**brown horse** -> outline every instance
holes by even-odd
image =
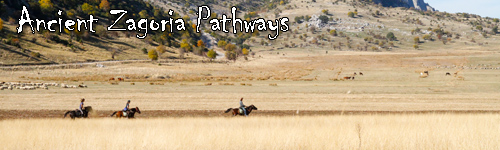
[[[242,113],[240,113],[240,108],[230,108],[226,110],[225,113],[227,113],[231,111],[232,109],[232,114],[233,116],[242,115],[242,116],[244,115],[242,111]],[[253,111],[251,110],[258,110],[257,107],[253,106],[255,105],[251,105],[247,107],[245,107],[245,108],[247,112],[247,116],[248,115]]]
[[[141,112],[137,106],[136,108],[132,108],[126,112],[128,114],[125,116],[123,112],[124,111],[117,111],[113,112],[113,114],[109,116],[113,117],[116,114],[117,119],[118,118],[125,117],[130,118],[128,119],[133,118],[134,118],[134,116],[136,112],[140,114]]]

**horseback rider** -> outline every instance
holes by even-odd
[[[248,115],[246,111],[245,105],[244,105],[242,101],[243,101],[243,98],[241,98],[240,101],[240,109],[242,109],[245,116],[247,117]]]
[[[128,100],[126,105],[124,109],[123,108],[123,112],[128,112],[129,110],[129,105],[131,101],[129,100]]]
[[[84,103],[85,99],[83,98],[82,97],[80,105],[78,110],[80,111],[82,117],[84,115],[83,111]]]

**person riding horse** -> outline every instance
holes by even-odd
[[[80,108],[76,110],[79,110],[81,115],[83,116],[84,112],[83,113],[84,103],[85,99],[83,98],[82,97],[81,102],[79,107]]]
[[[131,101],[129,100],[128,100],[126,105],[124,109],[123,110],[124,113],[129,113],[129,105]]]
[[[243,98],[241,98],[240,101],[240,109],[242,109],[245,116],[247,117],[248,115],[246,111],[245,106],[242,101],[243,101]]]

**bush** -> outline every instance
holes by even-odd
[[[347,16],[348,14],[348,17],[353,18],[354,18],[354,13],[352,12],[348,12]]]
[[[235,51],[226,51],[225,55],[228,60],[232,60],[236,61],[237,55]]]
[[[392,41],[397,40],[397,39],[394,34],[393,32],[389,32],[386,36],[387,39]]]
[[[323,15],[322,15],[320,16],[319,17],[319,18],[322,24],[323,23],[327,23],[329,19],[327,16]]]
[[[148,54],[148,50],[145,48],[143,48],[142,51],[144,54]]]
[[[0,17],[0,31],[2,31],[3,27],[3,21]]]
[[[207,53],[207,57],[212,58],[210,59],[215,59],[217,54],[216,53],[213,49],[209,50]]]
[[[329,13],[327,9],[323,9],[322,12],[323,14],[328,15],[328,13]]]
[[[155,49],[151,49],[150,51],[149,49],[148,56],[151,60],[158,60],[158,54]]]
[[[415,45],[416,44],[420,43],[420,38],[419,37],[415,37],[414,40]]]
[[[249,50],[247,48],[243,48],[242,51],[243,56],[244,55],[248,55],[249,54]]]
[[[415,44],[416,45],[413,45],[414,50],[415,49],[418,49],[419,47],[419,46]]]
[[[37,52],[32,52],[29,54],[33,57],[40,58],[41,54]]]
[[[430,34],[427,34],[423,36],[423,39],[426,40],[432,40],[432,38]]]

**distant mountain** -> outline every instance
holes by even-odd
[[[413,8],[424,11],[430,10],[431,11],[435,11],[435,9],[429,5],[430,4],[424,2],[424,0],[374,0],[374,2],[378,4],[382,4],[385,7],[402,7]]]

